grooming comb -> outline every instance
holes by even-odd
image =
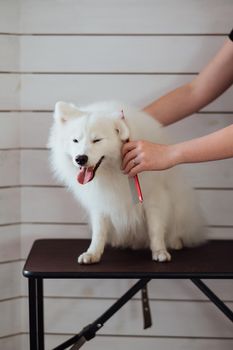
[[[143,202],[143,198],[141,189],[139,179],[137,175],[136,174],[133,178],[129,178],[129,184],[132,196],[133,201],[136,205],[139,201],[141,203]],[[122,119],[126,119],[125,118],[123,111],[123,110],[121,111]],[[129,139],[125,142],[129,142],[130,141]]]

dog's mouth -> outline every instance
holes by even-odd
[[[84,166],[80,167],[80,171],[78,175],[77,176],[77,180],[79,183],[84,185],[85,184],[91,181],[95,176],[95,174],[97,170],[102,162],[104,158],[104,156],[102,156],[94,167],[90,167]]]

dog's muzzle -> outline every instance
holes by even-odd
[[[83,163],[85,161],[85,163],[81,165],[80,162],[80,158],[78,163],[78,156],[76,162],[80,165],[80,171],[78,175],[77,176],[77,181],[81,184],[85,184],[91,181],[94,177],[97,170],[102,162],[104,158],[104,156],[101,157],[95,166],[85,166],[86,163],[87,165],[86,158],[87,158],[88,161],[88,157],[86,155],[85,158],[81,158],[81,163]],[[80,157],[84,157],[84,154],[83,156],[79,156]]]

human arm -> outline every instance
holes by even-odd
[[[124,172],[130,176],[133,176],[145,170],[165,170],[179,164],[203,162],[229,158],[233,157],[233,123],[232,125],[205,136],[173,145],[156,144],[146,141],[133,141],[125,144],[122,151],[123,153],[123,159],[122,168]]]
[[[148,106],[143,110],[159,121],[162,125],[169,125],[190,115],[198,111],[221,95],[233,82],[233,43],[228,37],[223,46],[213,59],[209,63],[192,81],[172,91],[153,102]]]
[[[161,145],[152,143],[145,141],[135,141],[125,144],[122,149],[122,155],[123,159],[122,166],[123,171],[130,176],[145,170],[163,170],[182,163],[193,163],[228,158],[233,156],[233,125],[209,135],[174,145]],[[207,66],[189,83],[176,89],[149,105],[144,110],[158,120],[164,125],[169,125],[197,111],[215,99],[229,87],[233,81],[233,42],[228,38],[222,48]],[[134,160],[136,158],[136,163],[141,163],[135,165]]]

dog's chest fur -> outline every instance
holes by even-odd
[[[105,181],[100,177],[100,181],[94,180],[88,184],[79,188],[79,193],[77,193],[78,197],[89,212],[90,216],[94,212],[99,215],[103,215],[110,221],[110,228],[108,231],[108,242],[114,246],[122,246],[124,247],[129,246],[134,248],[147,247],[149,242],[147,232],[146,220],[143,205],[140,203],[135,204],[132,197],[127,177],[119,173],[115,173],[111,179],[105,177]]]
[[[148,241],[147,228],[143,206],[140,204],[134,205],[133,203],[132,207],[123,206],[117,205],[109,214],[108,212],[112,227],[109,231],[108,239],[110,244],[114,246],[121,246],[125,247],[128,246],[133,248],[148,247]]]

